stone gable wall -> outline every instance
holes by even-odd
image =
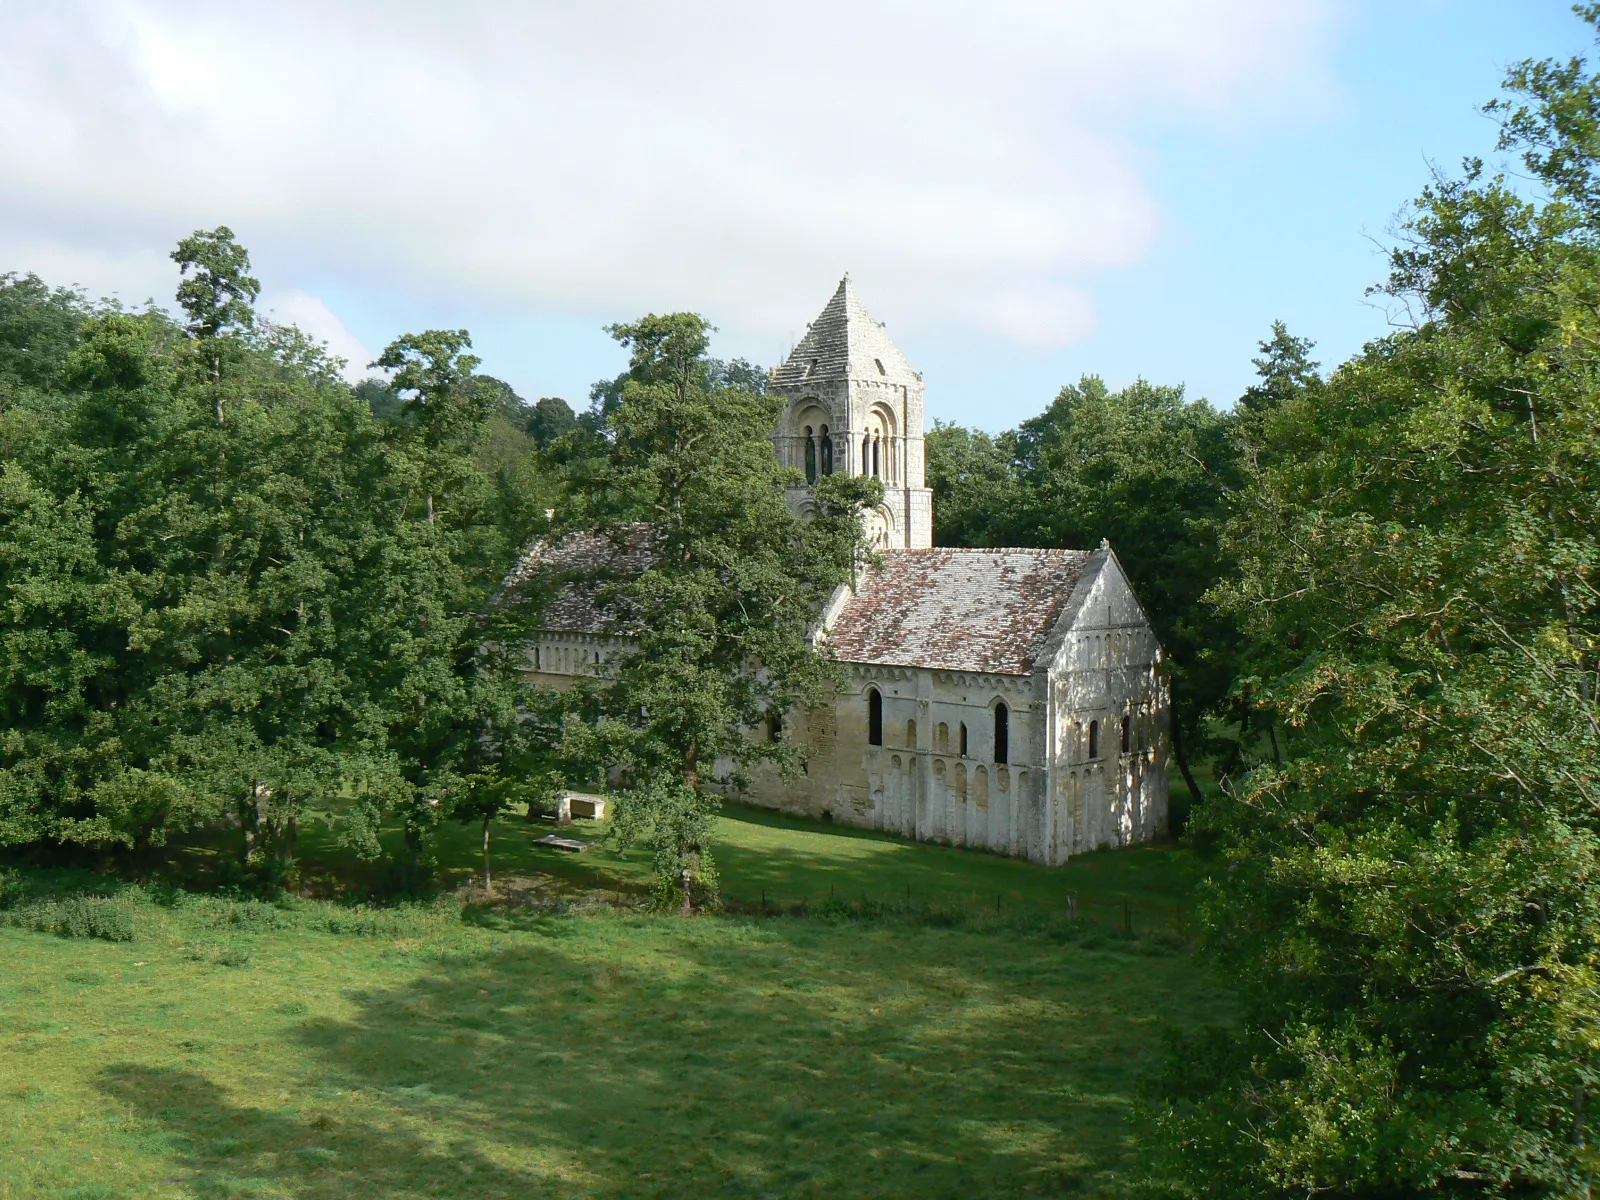
[[[1169,691],[1160,673],[1161,650],[1119,566],[1113,558],[1099,574],[1048,669],[1052,740],[1047,748],[1050,784],[1046,807],[1049,832],[1045,861],[1063,862],[1073,853],[1152,840],[1168,832]],[[1128,721],[1127,750],[1123,749],[1123,720]]]

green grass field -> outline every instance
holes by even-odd
[[[766,893],[771,907],[807,905],[809,915],[666,917],[639,908],[647,864],[602,848],[568,857],[529,844],[543,828],[505,821],[495,839],[506,890],[493,899],[452,895],[431,905],[379,910],[297,898],[274,906],[151,888],[126,890],[116,910],[133,920],[133,941],[58,936],[16,926],[55,919],[26,895],[1,913],[0,1040],[0,1197],[232,1197],[1122,1196],[1138,1180],[1137,1125],[1130,1112],[1138,1079],[1152,1067],[1162,1021],[1226,1020],[1229,998],[1197,969],[1170,930],[1191,883],[1184,855],[1160,848],[1085,857],[1057,871],[731,808],[720,824],[719,861],[736,908]],[[476,857],[476,830],[452,830],[441,845],[448,873],[466,880]],[[326,882],[336,858],[308,836],[307,880]],[[888,915],[852,920],[839,910],[889,902]],[[52,876],[20,874],[11,892],[50,885]],[[1080,921],[1064,919],[1065,897],[1081,896]],[[1124,901],[1132,907],[1134,937],[1122,932]]]

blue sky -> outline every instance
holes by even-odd
[[[1110,6],[1098,0],[814,0],[804,9],[731,0],[456,0],[282,0],[271,6],[214,6],[182,0],[16,0],[0,9],[0,265],[132,301],[172,295],[171,245],[192,228],[229,223],[252,251],[268,310],[317,334],[358,367],[401,331],[466,326],[489,370],[531,398],[554,394],[582,403],[590,381],[618,370],[621,356],[600,328],[650,310],[696,308],[719,325],[717,353],[775,362],[825,302],[845,269],[927,381],[929,415],[998,431],[1040,411],[1063,383],[1097,372],[1116,385],[1142,375],[1226,405],[1250,382],[1255,345],[1279,317],[1335,364],[1386,327],[1363,293],[1385,273],[1378,243],[1436,165],[1453,172],[1465,154],[1491,155],[1496,130],[1479,112],[1513,60],[1586,52],[1589,33],[1557,0],[1154,0]]]
[[[1166,221],[1162,235],[1145,259],[1094,280],[1098,327],[1088,338],[1056,353],[1014,359],[994,403],[1006,406],[1002,426],[1018,419],[1013,397],[1037,409],[1061,383],[1092,372],[1118,383],[1138,377],[1186,384],[1189,395],[1228,405],[1253,379],[1251,359],[1275,318],[1318,343],[1317,356],[1326,369],[1388,331],[1388,316],[1365,291],[1387,274],[1382,251],[1396,217],[1429,181],[1434,167],[1453,174],[1470,154],[1492,161],[1497,129],[1480,107],[1497,93],[1508,64],[1530,57],[1568,56],[1588,50],[1586,32],[1566,4],[1541,0],[1454,0],[1351,6],[1335,23],[1332,94],[1325,111],[1192,136],[1181,127],[1151,130],[1152,186]],[[931,345],[916,360],[961,392],[985,387],[969,360]],[[978,409],[953,418],[988,425]]]

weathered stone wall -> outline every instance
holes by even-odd
[[[1159,672],[1160,648],[1120,568],[1113,558],[1097,576],[1048,669],[1052,741],[1047,749],[1050,785],[1047,800],[1049,839],[1046,861],[1063,862],[1072,853],[1151,840],[1164,834],[1168,826],[1168,766],[1170,722],[1167,687]]]
[[[771,767],[756,771],[745,800],[791,812],[894,833],[910,838],[990,849],[1042,860],[1042,752],[1045,746],[1043,688],[1031,677],[933,671],[923,669],[851,664],[844,689],[801,722],[813,752],[806,774],[785,784]],[[883,746],[869,743],[869,692],[875,688],[883,699]],[[1009,749],[1006,763],[996,760],[995,709],[1003,703],[1008,711]],[[961,749],[961,726],[967,726],[966,754]]]
[[[610,670],[616,657],[626,649],[628,644],[624,640],[612,637],[563,631],[541,631],[527,650],[525,675],[538,686],[562,691],[569,690],[577,677],[604,675]]]

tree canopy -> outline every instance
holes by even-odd
[[[353,792],[343,828],[348,842],[372,854],[379,815],[399,810],[419,830],[466,771],[480,724],[474,698],[488,678],[477,649],[485,604],[525,537],[530,504],[512,495],[530,481],[486,471],[475,456],[486,413],[470,403],[470,363],[444,332],[401,338],[386,354],[415,413],[399,425],[383,422],[339,377],[338,364],[297,331],[257,320],[247,255],[223,227],[180,244],[186,326],[157,311],[127,314],[13,275],[0,280],[0,806],[0,843],[135,848],[226,818],[244,828],[244,859],[262,866],[292,858],[296,823],[310,801]]]

